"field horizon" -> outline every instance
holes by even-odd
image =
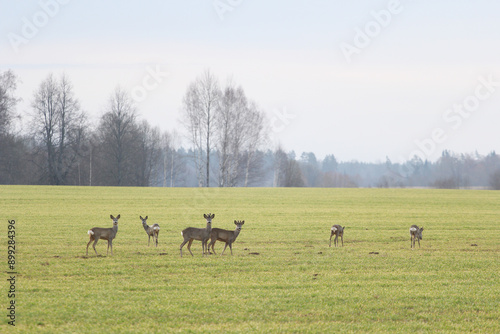
[[[16,300],[16,332],[65,333],[86,333],[105,328],[108,333],[223,332],[310,333],[339,331],[346,332],[500,332],[499,237],[500,192],[487,190],[288,188],[153,188],[45,186],[0,186],[1,217],[4,225],[1,242],[6,257],[9,220],[15,220],[16,262],[16,298],[7,298],[8,286],[4,287],[2,307],[7,308],[11,300]],[[219,241],[215,246],[218,255],[202,256],[200,241],[192,242],[192,257],[185,246],[180,258],[181,230],[189,226],[203,228],[206,224],[202,214],[215,213],[212,227],[234,230],[234,220],[245,220],[242,231],[233,245],[233,257],[228,250],[220,257],[224,244]],[[95,227],[112,227],[111,215],[120,215],[117,237],[113,242],[113,256],[106,256],[107,241],[100,240],[96,247],[99,257],[89,246],[89,256],[85,255],[89,229]],[[148,215],[148,224],[160,224],[159,247],[148,246],[148,238],[138,217]],[[332,224],[345,226],[344,247],[328,247]],[[424,227],[422,244],[411,251],[409,229],[412,224]],[[0,327],[1,332],[14,329],[5,315]],[[8,268],[5,262],[3,283],[8,283]]]

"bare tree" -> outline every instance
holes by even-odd
[[[80,110],[79,102],[75,97],[73,91],[73,87],[65,75],[62,76],[59,82],[55,79],[53,75],[51,73],[40,85],[39,89],[35,92],[32,105],[34,111],[32,121],[32,129],[35,139],[43,144],[43,149],[42,151],[46,161],[45,166],[48,183],[54,185],[68,184],[68,176],[75,166],[81,151],[83,141],[85,137],[86,117],[85,113]]]
[[[267,142],[268,138],[268,130],[265,126],[265,113],[258,109],[255,103],[251,102],[248,108],[247,115],[246,129],[247,131],[245,147],[247,154],[244,185],[246,188],[249,184],[250,178],[254,173],[254,176],[260,172],[257,167],[258,157],[256,153],[259,148]]]
[[[135,166],[136,174],[135,180],[135,185],[140,186],[148,186],[152,185],[152,174],[160,167],[161,149],[161,139],[159,127],[151,127],[147,121],[143,120],[139,127],[137,136],[138,150],[135,154],[132,162]]]
[[[175,129],[172,133],[166,132],[162,135],[162,148],[163,162],[162,185],[164,187],[174,187],[178,176],[182,165],[182,158],[177,150],[179,143],[179,135]]]
[[[134,185],[134,155],[137,151],[137,146],[138,127],[136,123],[137,113],[131,98],[122,88],[117,87],[110,97],[106,111],[101,118],[98,129],[99,143],[99,155],[98,170],[100,170],[99,183],[103,185],[111,185],[115,186]]]
[[[14,92],[17,87],[17,83],[18,79],[12,70],[8,70],[0,74],[0,136],[5,135],[7,132],[12,120],[15,106],[21,100],[14,96]]]
[[[247,113],[247,99],[243,90],[241,87],[236,88],[230,83],[224,91],[219,105],[220,109],[216,121],[217,127],[216,136],[219,159],[219,186],[223,187],[228,186],[236,186],[237,183],[242,151],[245,139],[245,117]]]
[[[255,156],[255,152],[267,139],[264,124],[264,113],[259,110],[256,103],[247,98],[242,87],[236,87],[230,82],[225,89],[220,102],[220,112],[218,113],[217,122],[216,138],[217,142],[217,151],[219,158],[219,186],[223,187],[228,186],[233,187],[241,184],[248,186],[249,180],[251,176],[251,167],[257,167]]]
[[[0,72],[0,184],[20,184],[31,183],[31,177],[36,173],[32,173],[27,169],[31,166],[28,162],[28,140],[13,133],[11,125],[16,116],[15,111],[16,104],[21,100],[14,95],[17,87],[18,78],[13,71],[9,70],[4,72]]]
[[[195,156],[195,161],[197,168],[199,186],[204,186],[209,187],[210,183],[210,154],[213,147],[212,136],[214,132],[215,120],[218,110],[218,106],[221,94],[217,80],[208,70],[189,85],[189,86],[183,101],[184,119],[184,123],[189,133],[191,142]]]

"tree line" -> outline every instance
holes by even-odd
[[[298,158],[294,151],[287,151],[281,147],[269,149],[270,127],[265,115],[256,102],[249,98],[241,86],[229,80],[223,87],[213,73],[206,71],[192,81],[187,88],[182,102],[181,123],[188,137],[185,141],[177,131],[163,131],[138,117],[139,111],[129,92],[118,86],[111,93],[97,124],[92,124],[87,113],[82,107],[68,75],[47,75],[29,99],[31,108],[23,114],[16,113],[16,106],[21,99],[15,95],[19,79],[12,70],[0,72],[0,184],[82,185],[99,186],[222,187],[246,187],[251,186],[284,187],[416,187],[457,188],[477,187],[500,189],[500,158],[494,151],[484,157],[478,154],[457,154],[445,150],[436,162],[423,161],[418,157],[403,163],[392,163],[388,158],[384,163],[338,162],[333,154],[319,161],[313,152],[304,152]],[[17,129],[15,125],[19,118],[29,119],[26,128]]]

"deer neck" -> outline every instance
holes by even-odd
[[[149,230],[149,226],[145,223],[143,221],[142,225],[143,223],[143,227],[147,233]]]
[[[233,241],[236,240],[236,239],[240,233],[241,231],[241,229],[235,229],[235,231],[233,233]]]

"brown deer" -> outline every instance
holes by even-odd
[[[422,231],[424,230],[422,226],[422,228],[420,228],[416,225],[412,225],[409,230],[410,233],[411,249],[415,248],[415,241],[418,241],[419,247],[420,249],[420,240],[422,240]]]
[[[97,256],[98,255],[95,247],[99,239],[108,240],[107,256],[111,246],[111,255],[113,255],[112,246],[112,241],[116,236],[118,229],[118,220],[120,217],[120,213],[116,218],[111,215],[109,216],[113,221],[113,227],[109,228],[102,228],[96,227],[88,230],[88,232],[90,239],[87,245],[87,257],[88,255],[88,249],[91,242],[94,241],[92,246]]]
[[[180,232],[184,239],[180,246],[180,254],[182,258],[182,249],[185,244],[188,243],[187,247],[192,256],[194,256],[190,249],[191,243],[192,245],[193,240],[201,240],[202,244],[203,254],[208,253],[208,248],[207,243],[212,229],[211,226],[212,219],[215,217],[215,214],[204,214],[204,218],[206,219],[207,223],[206,228],[199,228],[189,227]]]
[[[214,249],[214,245],[216,241],[221,241],[225,242],[224,249],[221,254],[222,256],[228,244],[231,251],[232,256],[232,244],[236,239],[240,233],[244,221],[236,221],[235,219],[234,224],[236,225],[236,229],[233,231],[223,229],[215,228],[211,229],[211,241],[208,246],[209,252],[211,247],[214,254],[216,254]]]
[[[153,242],[156,248],[158,245],[158,239],[160,228],[159,224],[156,223],[150,226],[146,223],[148,216],[144,217],[143,219],[141,215],[140,217],[141,221],[144,228],[148,236],[148,248],[150,244],[150,238],[153,237]]]
[[[331,233],[329,247],[331,247],[331,242],[333,235],[335,235],[334,244],[336,248],[338,245],[338,238],[340,235],[342,244],[343,247],[343,236],[345,227],[343,227],[339,225],[333,225],[331,228]]]

